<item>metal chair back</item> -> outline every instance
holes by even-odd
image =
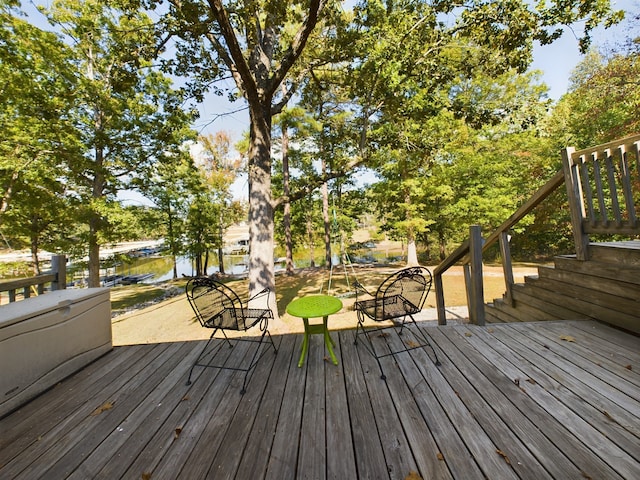
[[[236,330],[245,330],[251,326],[247,324],[243,305],[237,294],[230,288],[220,282],[207,277],[198,277],[190,280],[187,285],[186,290],[187,298],[198,320],[203,327]]]
[[[374,318],[378,320],[384,320],[400,316],[409,315],[420,312],[424,305],[432,284],[432,277],[430,271],[423,267],[411,267],[399,271],[385,279],[378,289],[375,296],[376,302],[376,309]]]

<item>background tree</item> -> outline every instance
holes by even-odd
[[[548,161],[539,164],[539,171],[533,174],[537,177],[548,178],[562,168],[560,152],[566,145],[578,148],[604,143],[637,132],[640,128],[636,112],[640,111],[639,53],[636,30],[632,27],[624,44],[600,50],[592,49],[572,72],[570,88],[554,107],[550,116],[539,123],[538,127],[542,138],[543,157]],[[573,252],[574,248],[571,238],[571,226],[568,221],[568,207],[565,193],[560,189],[535,210],[533,224],[527,228],[527,236],[515,237],[512,252],[522,258],[532,258],[536,256]]]
[[[616,138],[620,138],[640,130],[640,120],[637,114],[640,109],[640,49],[637,43],[632,50],[615,52],[605,55],[592,50],[578,66],[573,73],[569,90],[561,99],[558,112],[563,111],[570,113],[563,124],[566,133],[570,134],[569,139],[565,136],[564,140],[579,148],[584,146],[601,144]]]
[[[71,227],[70,204],[67,198],[71,187],[65,180],[65,161],[79,152],[78,134],[68,112],[73,105],[77,85],[67,47],[54,35],[31,25],[21,18],[16,2],[1,0],[0,5],[0,97],[0,130],[4,139],[0,144],[0,232],[12,248],[20,248],[27,245],[31,248],[35,271],[39,273],[38,251],[42,245],[53,251],[68,251],[64,233]]]
[[[297,81],[306,69],[297,70],[295,78],[288,76],[320,20],[327,20],[317,32],[329,40],[343,33],[330,27],[339,15],[338,2],[318,0],[288,2],[270,1],[241,1],[223,4],[222,0],[211,0],[207,2],[171,0],[163,14],[160,30],[176,41],[176,56],[166,64],[176,73],[187,75],[202,86],[230,75],[234,79],[238,94],[246,100],[250,113],[249,188],[249,228],[250,232],[249,285],[251,294],[265,288],[274,289],[273,250],[273,206],[271,192],[271,127],[273,115],[277,114],[295,91]],[[458,1],[429,2],[408,0],[400,2],[369,1],[360,3],[352,34],[366,33],[370,36],[359,44],[363,49],[378,45],[376,37],[400,27],[392,38],[401,40],[389,53],[402,55],[401,59],[391,58],[389,64],[400,66],[395,77],[387,75],[384,82],[367,81],[376,75],[374,67],[384,65],[364,61],[362,56],[352,63],[352,68],[368,67],[368,76],[361,75],[361,98],[366,97],[365,87],[377,94],[375,102],[362,105],[361,109],[367,116],[377,114],[369,109],[385,97],[385,82],[390,88],[389,93],[393,94],[393,85],[411,78],[429,79],[432,85],[440,84],[443,75],[457,76],[489,64],[492,72],[502,73],[512,66],[523,71],[530,63],[533,40],[548,43],[560,35],[556,25],[573,23],[577,19],[586,19],[584,39],[588,41],[590,30],[599,24],[602,19],[615,20],[608,1],[599,0],[539,3],[536,10],[528,3],[508,1],[493,2],[473,1],[460,6]],[[385,16],[395,18],[397,25],[389,21],[383,33],[371,28]],[[453,68],[439,69],[442,57],[458,55],[459,61],[443,63]],[[474,45],[485,46],[484,57],[477,55]],[[440,19],[447,15],[458,17],[449,25]],[[280,86],[284,81],[287,93],[281,94]],[[413,47],[422,47],[417,56]],[[461,38],[457,46],[452,43]]]
[[[188,127],[194,116],[182,108],[183,97],[180,92],[172,89],[170,81],[153,69],[151,64],[143,59],[150,56],[155,44],[151,20],[142,11],[123,15],[116,2],[65,0],[56,0],[46,12],[48,20],[60,29],[62,38],[68,43],[80,76],[77,80],[79,86],[72,120],[81,133],[82,153],[68,160],[69,176],[84,207],[83,217],[88,226],[87,242],[89,255],[89,286],[99,286],[99,249],[101,244],[110,240],[109,235],[115,225],[112,216],[117,205],[116,194],[127,186],[136,176],[146,174],[149,165],[159,162],[193,135]]]
[[[203,175],[206,190],[208,194],[208,202],[211,202],[211,213],[217,216],[209,227],[204,227],[208,230],[213,229],[215,239],[212,246],[217,249],[219,272],[224,275],[223,248],[223,237],[229,227],[242,219],[245,211],[239,201],[234,201],[232,197],[231,186],[241,171],[241,159],[234,159],[230,157],[231,147],[230,136],[225,132],[219,132],[213,135],[200,136],[198,144],[201,148],[196,157],[196,164]]]
[[[188,143],[178,154],[167,157],[165,161],[155,163],[151,168],[152,173],[144,179],[138,179],[138,182],[144,182],[137,189],[153,202],[156,214],[155,235],[162,236],[172,258],[174,279],[178,278],[177,265],[177,258],[184,253],[183,237],[187,213],[189,208],[189,200],[193,190],[199,185],[199,177],[193,167],[193,160],[188,149]]]

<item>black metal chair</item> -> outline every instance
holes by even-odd
[[[432,276],[430,271],[423,267],[410,267],[399,271],[389,276],[380,284],[375,293],[370,293],[359,282],[355,282],[356,300],[354,305],[358,318],[354,345],[358,345],[358,335],[364,335],[367,341],[364,346],[376,359],[380,369],[382,379],[386,379],[380,362],[380,358],[428,346],[432,349],[435,358],[434,365],[439,366],[440,362],[432,345],[425,334],[418,326],[413,315],[421,311],[431,287],[432,283]],[[399,327],[398,334],[402,335],[408,317],[415,326],[415,336],[420,343],[410,342],[403,342],[405,348],[387,353],[377,354],[372,341],[372,335],[386,329]],[[377,322],[393,321],[393,325],[385,325],[374,328],[365,328],[364,323],[367,318]]]
[[[266,335],[277,355],[277,350],[268,331],[268,320],[273,318],[273,312],[268,308],[248,308],[249,303],[261,296],[267,295],[266,301],[268,306],[269,289],[265,289],[247,301],[247,306],[243,305],[237,294],[227,285],[208,277],[194,277],[187,282],[186,293],[189,302],[198,320],[203,327],[213,329],[211,336],[197,359],[190,370],[187,385],[191,385],[191,377],[194,367],[199,366],[244,371],[245,374],[240,394],[244,394],[249,373],[256,365],[259,359],[268,351],[268,347],[262,351],[262,343]],[[230,348],[234,346],[225,331],[246,331],[258,323],[261,333],[260,338],[236,336],[232,340],[258,343],[250,363],[247,367],[219,365],[211,363],[222,345],[226,342]],[[221,342],[207,353],[207,349],[218,331],[222,332],[224,338],[216,338]]]

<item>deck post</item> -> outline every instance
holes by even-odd
[[[436,303],[438,320],[438,325],[446,325],[446,312],[442,278],[442,273],[438,272],[434,272],[434,283],[436,299]]]
[[[509,240],[509,236],[507,232],[502,232],[499,238],[499,242],[502,260],[502,264],[506,290],[505,299],[511,307],[514,305],[512,291],[514,283],[514,279],[511,258]]]
[[[470,226],[470,260],[469,264],[470,268],[470,281],[468,285],[469,305],[469,312],[470,322],[477,325],[485,326],[484,298],[483,279],[482,256],[483,240],[481,234],[481,227],[477,225]]]
[[[570,210],[571,220],[576,251],[576,258],[583,261],[588,259],[588,251],[589,237],[584,233],[583,226],[583,221],[586,216],[585,209],[583,202],[583,195],[580,177],[579,165],[575,165],[572,156],[576,149],[572,147],[568,147],[562,151],[563,167],[566,187]]]

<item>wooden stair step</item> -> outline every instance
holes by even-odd
[[[485,305],[485,320],[490,323],[506,323],[519,322],[518,318],[513,316],[502,310],[497,308],[494,301],[493,303]]]
[[[591,242],[589,245],[589,261],[597,261],[607,263],[621,264],[627,266],[640,267],[640,240],[631,240],[633,241],[611,242]]]
[[[516,302],[525,303],[532,306],[545,313],[551,318],[556,319],[572,319],[583,318],[578,312],[564,307],[562,302],[563,296],[556,294],[554,297],[554,292],[552,292],[544,298],[540,295],[539,290],[530,284],[526,285],[518,284],[514,286],[513,295]],[[550,301],[551,298],[555,301]]]
[[[638,286],[640,292],[640,273],[638,269],[630,266],[594,261],[595,260],[583,261],[578,260],[573,256],[558,256],[554,258],[555,269],[564,271],[596,276],[606,280],[612,280],[618,282],[623,282]]]
[[[625,299],[611,295],[601,294],[597,292],[590,291],[565,283],[551,279],[544,278],[536,281],[534,286],[553,293],[550,297],[555,298],[554,302],[561,301],[563,306],[580,313],[580,318],[586,318],[597,319],[615,325],[630,329],[634,325],[638,325],[639,313],[638,309],[632,314],[621,312],[619,309],[615,310],[610,306]],[[558,295],[563,295],[559,301]],[[529,283],[533,285],[534,281]]]
[[[510,305],[502,299],[496,299],[494,302],[494,308],[513,318],[511,321],[522,321],[527,322],[544,320],[544,313],[537,309],[533,308],[525,303],[517,303],[513,306]]]
[[[550,289],[556,289],[566,295],[577,299],[581,299],[593,304],[609,308],[615,305],[615,311],[636,316],[640,313],[640,290],[637,286],[626,287],[612,281],[606,282],[598,281],[597,277],[589,277],[582,275],[572,275],[553,269],[541,269],[538,283],[548,284]]]

